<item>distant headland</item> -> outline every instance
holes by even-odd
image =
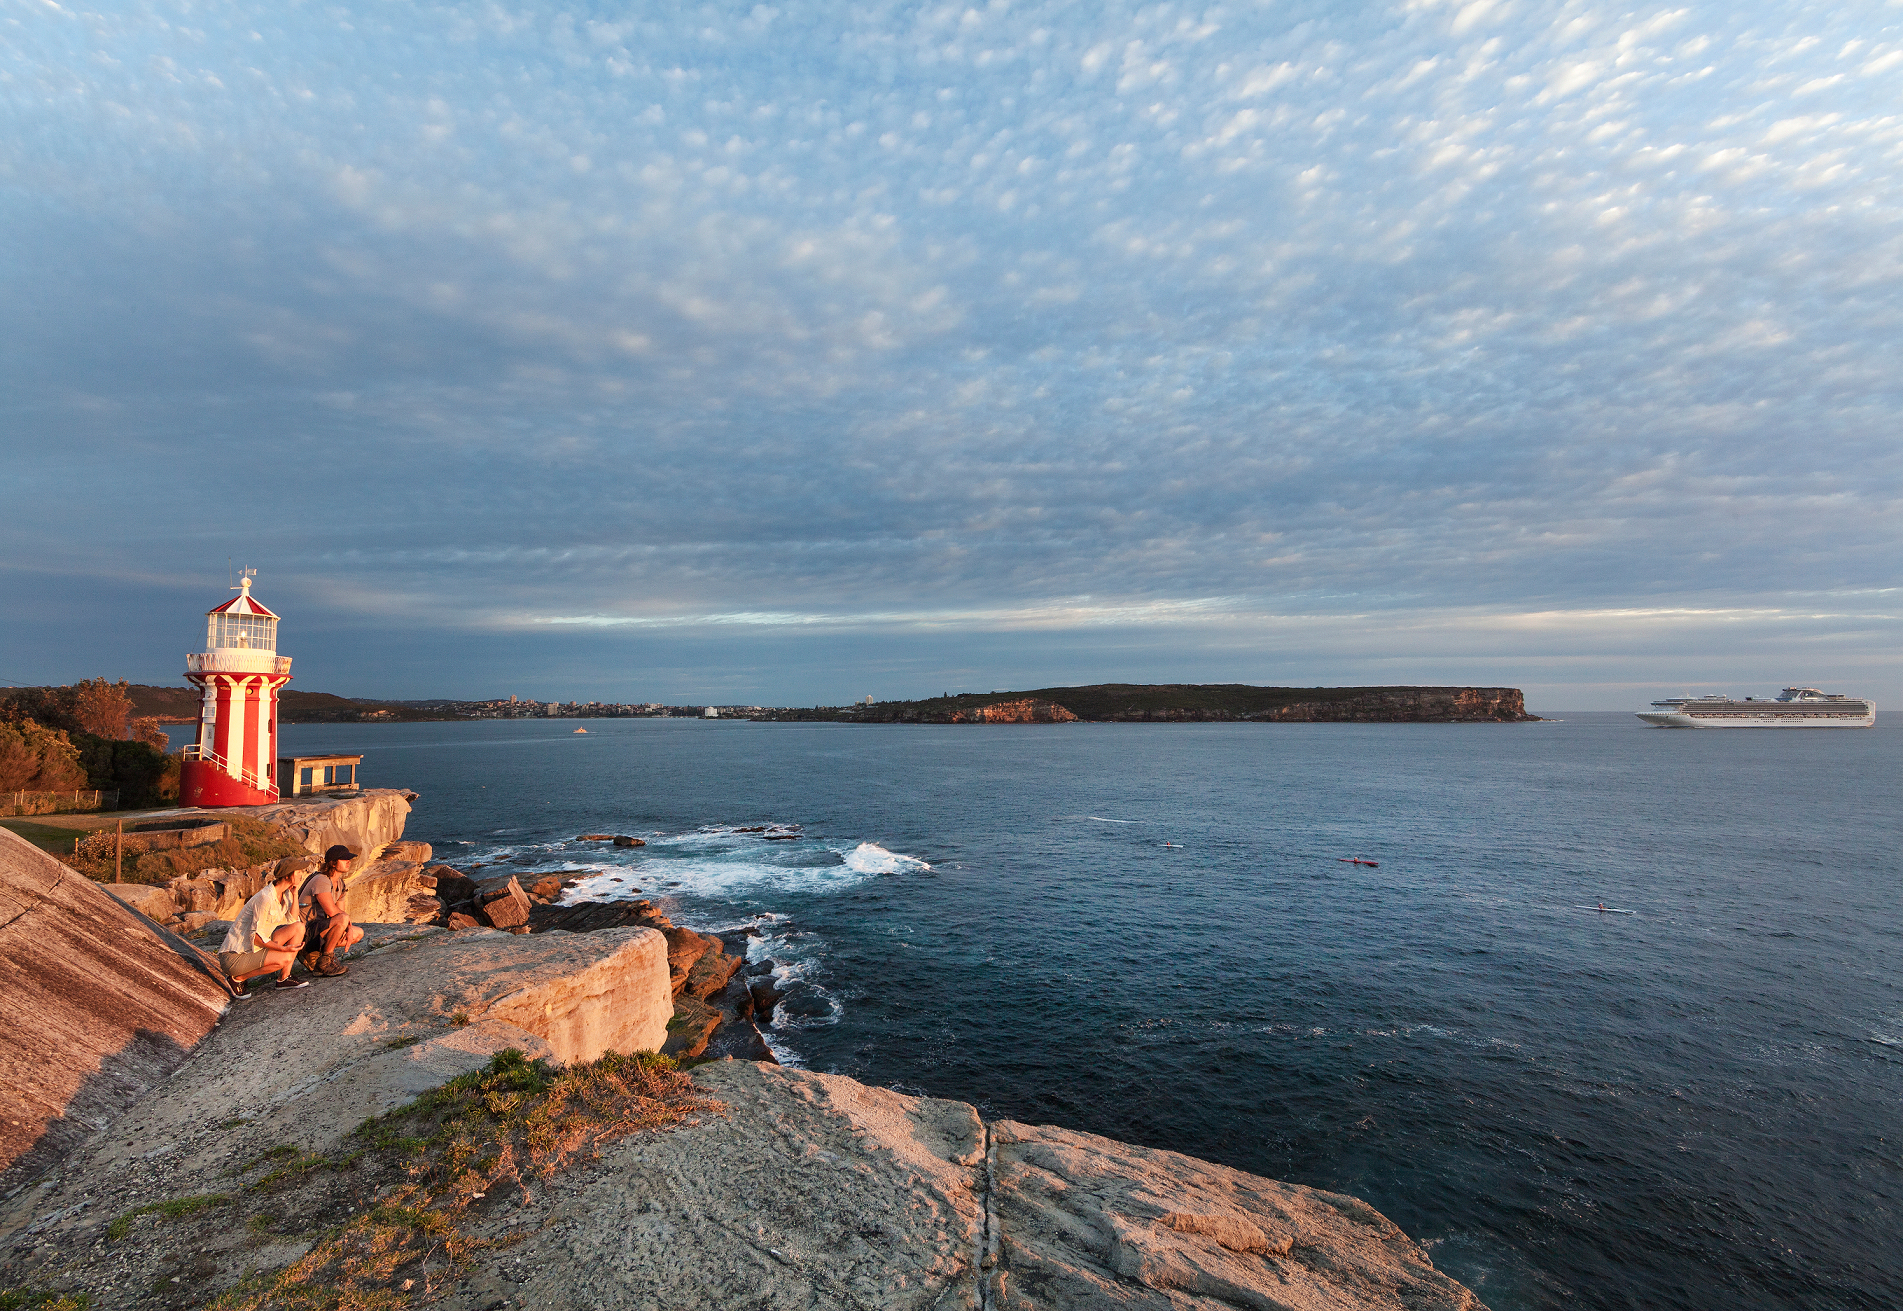
[[[670,705],[658,703],[542,702],[516,699],[380,701],[285,689],[280,698],[282,723],[404,722],[510,718],[706,717],[711,708],[719,718],[774,722],[943,724],[1109,722],[1243,722],[1510,723],[1538,721],[1525,710],[1522,690],[1508,687],[1433,686],[1276,687],[1241,684],[1102,684],[980,693],[952,693],[931,699],[804,707]],[[138,714],[166,722],[196,722],[199,694],[190,687],[132,686],[127,688]]]

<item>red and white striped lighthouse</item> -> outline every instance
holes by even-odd
[[[182,803],[191,806],[230,806],[268,804],[278,800],[279,792],[275,776],[279,689],[290,680],[291,658],[276,655],[277,616],[250,595],[252,572],[247,569],[241,579],[238,597],[208,612],[206,651],[187,655],[186,678],[203,690],[197,744],[185,749],[180,785]]]

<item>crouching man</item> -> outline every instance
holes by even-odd
[[[286,990],[309,986],[306,980],[292,980],[291,971],[304,936],[304,926],[299,919],[294,892],[295,869],[292,861],[282,861],[265,886],[246,902],[224,940],[219,955],[220,966],[234,985],[234,996],[240,999],[250,996],[243,984],[250,978],[276,970],[279,976],[274,988]]]
[[[335,959],[364,937],[363,929],[351,922],[344,908],[347,876],[357,853],[342,844],[328,848],[321,868],[303,883],[297,898],[305,929],[300,958],[308,971],[321,976],[334,977],[346,974],[349,970]]]

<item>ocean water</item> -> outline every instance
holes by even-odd
[[[1903,721],[1887,715],[1869,732],[1665,732],[1620,714],[1516,726],[1235,725],[912,727],[643,720],[510,722],[285,728],[285,750],[363,750],[365,782],[420,791],[408,835],[435,843],[440,860],[574,871],[577,897],[649,896],[695,928],[750,926],[788,991],[769,1036],[787,1062],[978,1104],[986,1115],[1082,1128],[1368,1199],[1499,1311],[1545,1308],[1871,1308],[1903,1306],[1903,818]],[[647,837],[647,848],[608,851],[573,837],[603,830]],[[798,824],[801,839],[771,843],[743,827]]]

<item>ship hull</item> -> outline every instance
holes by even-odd
[[[1655,727],[1698,729],[1760,728],[1771,729],[1850,728],[1871,728],[1874,724],[1874,712],[1859,714],[1826,714],[1792,713],[1758,715],[1733,713],[1717,714],[1690,714],[1679,712],[1639,712],[1638,717]]]

